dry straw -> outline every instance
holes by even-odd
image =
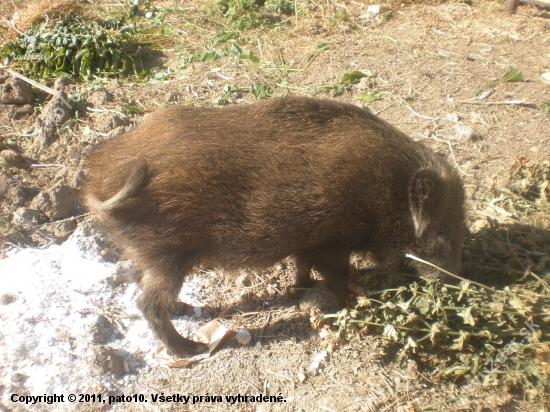
[[[68,17],[79,16],[86,18],[94,18],[98,16],[93,15],[93,8],[84,8],[81,3],[74,0],[42,0],[26,2],[18,5],[12,1],[10,7],[9,3],[2,6],[2,16],[4,16],[0,21],[0,25],[4,30],[4,34],[2,37],[6,40],[14,40],[18,34],[16,30],[14,30],[13,25],[20,32],[26,32],[32,27],[33,23],[43,22],[46,14],[50,20],[65,19]],[[5,16],[11,16],[11,18]]]

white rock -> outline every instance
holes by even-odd
[[[251,340],[251,336],[249,331],[245,330],[241,330],[237,333],[236,337],[237,341],[241,344],[244,345],[248,344]]]

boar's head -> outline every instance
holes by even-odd
[[[432,167],[419,170],[412,178],[409,189],[409,199],[415,238],[407,252],[414,255],[454,274],[459,274],[461,267],[461,245],[466,232],[464,210],[464,190],[457,172],[445,164],[440,163]],[[415,260],[408,260],[405,265],[410,269],[424,276],[432,278],[438,277],[445,281],[449,276],[435,268]]]

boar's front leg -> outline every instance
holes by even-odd
[[[340,307],[345,307],[349,289],[348,280],[349,282],[350,262],[350,251],[326,250],[319,250],[312,257],[313,265],[325,280],[328,288],[336,294]]]
[[[313,263],[309,254],[305,252],[296,256],[296,267],[297,269],[295,279],[295,287],[306,288],[314,286],[316,283],[311,277],[311,272],[313,265]]]
[[[340,307],[344,307],[346,303],[349,287],[348,283],[350,266],[349,267],[350,253],[346,251],[337,251],[330,249],[322,249],[312,252],[304,252],[296,256],[296,264],[297,268],[295,284],[296,287],[313,287],[316,283],[311,277],[311,271],[313,267],[323,276],[328,288],[336,294]]]
[[[187,339],[180,335],[174,327],[171,321],[171,317],[175,312],[178,306],[177,297],[182,287],[184,278],[189,270],[174,270],[158,271],[149,269],[145,270],[140,280],[139,285],[143,292],[138,301],[138,305],[148,322],[151,328],[160,340],[175,354],[181,357],[188,357],[206,350],[206,345]]]

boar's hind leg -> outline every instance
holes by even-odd
[[[183,302],[179,301],[178,300],[175,304],[174,309],[172,316],[191,316],[195,313],[194,308],[193,306]]]
[[[176,272],[172,271],[160,272],[146,270],[143,274],[140,280],[140,287],[143,292],[138,301],[138,304],[149,324],[151,328],[169,349],[177,355],[183,357],[187,357],[203,351],[207,347],[203,344],[189,340],[181,336],[174,327],[170,319],[178,307],[176,300],[182,286],[184,277],[187,271],[181,270]]]
[[[317,271],[322,275],[326,282],[328,288],[336,294],[339,303],[341,307],[345,307],[349,289],[349,285],[348,285],[350,266],[350,252],[342,251],[320,251],[313,256],[313,264]]]

